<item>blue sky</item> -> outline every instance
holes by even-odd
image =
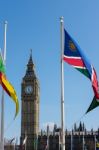
[[[60,127],[60,17],[63,16],[65,28],[69,33],[75,40],[88,57],[95,68],[98,76],[99,76],[98,58],[99,42],[99,1],[97,0],[57,0],[49,0],[51,1],[45,0],[40,1],[36,0],[18,0],[14,1],[12,0],[8,1],[4,0],[0,0],[0,47],[3,48],[3,21],[6,20],[8,21],[7,36],[7,50],[6,71],[7,77],[16,89],[19,99],[21,104],[21,82],[26,70],[26,65],[28,61],[30,53],[30,49],[32,48],[33,52],[32,54],[36,69],[36,73],[40,82],[40,128],[44,128],[44,125],[49,122],[58,124]],[[65,126],[70,130],[75,122],[79,123],[80,119],[86,111],[89,106],[91,102],[93,97],[93,93],[91,83],[88,79],[64,62],[65,91]],[[5,99],[5,137],[9,138],[15,136],[20,136],[20,118],[21,120],[20,112],[15,121],[13,122],[15,108],[14,104],[6,94]],[[90,130],[92,127],[96,130],[99,126],[98,116],[99,108],[97,108],[85,116],[81,121],[85,123],[86,128]]]

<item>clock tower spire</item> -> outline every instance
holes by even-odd
[[[34,65],[32,58],[32,48],[30,51],[30,56],[27,66],[26,75],[30,75],[29,74],[33,75],[35,66]]]
[[[22,144],[26,136],[27,136],[26,147],[27,150],[36,150],[35,140],[37,139],[39,128],[39,83],[36,75],[35,70],[34,64],[32,58],[32,51],[31,49],[30,57],[28,62],[26,71],[25,75],[22,80],[21,89],[21,107],[22,105],[21,114],[21,134],[20,145],[23,146]]]

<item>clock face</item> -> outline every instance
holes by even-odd
[[[31,85],[27,85],[29,86],[26,86],[25,91],[27,94],[31,94],[33,90],[33,89]]]

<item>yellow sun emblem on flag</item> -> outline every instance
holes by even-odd
[[[75,51],[76,51],[76,47],[72,41],[69,41],[69,46],[70,50]]]

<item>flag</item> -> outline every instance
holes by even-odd
[[[16,117],[19,111],[19,105],[18,98],[16,92],[14,88],[11,84],[7,79],[5,73],[5,68],[4,64],[1,53],[0,55],[0,84],[1,84],[3,88],[10,97],[12,98],[16,105],[16,109],[15,116]]]
[[[95,97],[94,95],[94,97],[87,111],[86,112],[86,113],[90,112],[90,111],[98,106],[99,106],[99,84],[97,79],[97,75],[95,70],[93,67],[93,69],[92,73],[93,71],[92,76],[92,85]]]
[[[83,74],[88,78],[89,78],[92,84],[93,91],[94,93],[94,97],[92,102],[86,113],[87,113],[99,105],[97,102],[98,102],[99,98],[99,88],[98,83],[97,76],[96,72],[94,68],[90,62],[81,49],[71,36],[70,36],[66,30],[64,30],[64,36],[65,36],[64,40],[65,38],[64,43],[64,51],[63,60],[72,66]],[[93,104],[94,102],[94,106]]]
[[[2,55],[0,51],[0,72],[5,73],[5,67],[3,61]]]
[[[64,33],[65,31],[65,36],[64,51],[64,55],[63,57],[64,61],[71,65],[86,76],[90,79],[91,79],[92,69],[88,59],[87,59],[83,53],[78,45],[67,32],[65,29]]]
[[[18,98],[16,94],[16,92],[14,88],[9,81],[8,81],[3,73],[0,73],[0,81],[3,88],[10,97],[12,98],[16,105],[16,107],[15,118],[17,116],[19,109],[19,105]]]

